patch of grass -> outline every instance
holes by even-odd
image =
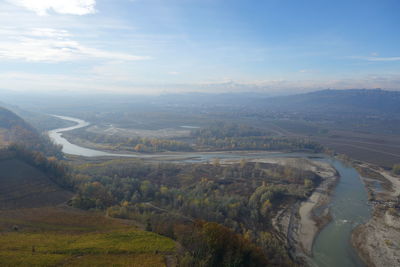
[[[54,266],[71,257],[67,255],[47,254],[41,254],[37,253],[33,254],[34,253],[23,251],[25,252],[19,251],[0,251],[0,266],[14,267],[15,266],[21,267],[42,266]]]
[[[81,232],[108,231],[118,229],[132,228],[132,222],[115,219],[107,218],[100,212],[95,212],[85,211],[64,207],[60,208],[56,207],[44,207],[42,208],[10,210],[0,210],[0,228],[11,229],[13,225],[18,225],[22,229],[29,231],[31,230],[54,231],[59,231],[76,233]]]
[[[171,239],[149,232],[133,230],[135,231],[119,231],[107,233],[83,235],[76,241],[65,246],[56,253],[78,254],[84,252],[90,254],[103,254],[101,253],[110,254],[139,253],[151,253],[156,251],[163,252],[174,252],[175,244]]]
[[[130,264],[138,261],[144,254],[148,255],[148,262],[151,263],[157,262],[161,264],[164,257],[162,254],[170,254],[174,252],[175,248],[175,242],[168,238],[149,232],[137,230],[120,230],[105,233],[67,234],[56,232],[47,232],[33,233],[15,232],[3,233],[0,237],[0,266],[13,266],[51,266],[73,258],[73,262],[78,266],[81,259],[90,266],[90,262],[96,261],[105,265],[105,262],[113,262],[112,259],[121,256],[121,260],[116,261],[125,266],[131,266]],[[161,265],[147,265],[150,266],[163,266]]]
[[[140,230],[129,221],[104,217],[100,212],[89,212],[68,208],[47,207],[43,208],[12,210],[0,210],[0,266],[54,266],[58,265],[67,266],[165,266],[165,255],[175,255],[175,242],[168,238],[153,233]],[[12,231],[13,225],[18,225],[20,231]]]
[[[106,266],[121,266],[140,267],[145,266],[158,267],[165,266],[165,259],[163,255],[145,254],[141,254],[137,255],[88,255],[75,257],[67,261],[64,265],[69,267],[76,266],[99,266],[97,265]]]

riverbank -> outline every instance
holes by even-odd
[[[400,178],[395,176],[381,168],[364,163],[356,166],[358,168],[365,168],[361,177],[369,193],[369,201],[374,210],[372,219],[365,224],[359,226],[353,231],[351,240],[353,245],[367,266],[400,266],[400,209],[397,197],[400,192]],[[376,186],[376,184],[381,184],[385,186]]]
[[[327,206],[330,201],[330,195],[340,177],[334,167],[327,163],[314,160],[286,158],[282,159],[278,158],[272,158],[270,159],[262,159],[261,162],[274,163],[284,165],[300,166],[306,170],[312,171],[317,174],[323,179],[319,186],[316,188],[306,201],[295,203],[278,214],[273,221],[274,226],[282,235],[287,237],[287,245],[293,256],[301,261],[305,261],[312,256],[312,249],[315,238],[320,231],[330,220],[329,208]]]
[[[337,182],[339,178],[335,171],[330,171],[327,175],[323,176],[324,180],[315,190],[312,194],[307,201],[302,202],[299,209],[299,226],[298,235],[302,250],[308,255],[311,256],[312,254],[312,249],[315,238],[320,231],[324,226],[330,222],[331,218],[329,211],[328,205],[330,201],[331,192]]]
[[[398,224],[400,217],[395,218],[386,211],[377,210],[372,218],[368,223],[359,226],[353,231],[352,238],[352,243],[367,266],[373,266],[377,267],[384,266],[400,266],[400,250],[399,246],[400,234],[399,224],[395,229],[394,225]]]

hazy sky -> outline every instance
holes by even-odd
[[[0,0],[0,89],[39,91],[102,91],[146,93],[200,91],[205,92],[248,91],[280,92],[310,90],[330,88],[371,88],[400,89],[400,0],[253,0],[27,0]]]

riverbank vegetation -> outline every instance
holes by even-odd
[[[120,159],[97,163],[83,163],[73,165],[75,170],[73,183],[78,195],[71,200],[71,205],[84,209],[95,209],[106,210],[109,216],[135,220],[147,225],[147,229],[178,240],[195,231],[182,231],[186,227],[196,229],[199,220],[216,223],[217,227],[225,227],[239,236],[232,239],[240,243],[242,239],[259,248],[270,263],[287,265],[291,262],[285,247],[285,243],[273,229],[271,220],[276,212],[286,205],[295,201],[305,199],[320,182],[321,178],[312,172],[297,168],[273,164],[248,162],[244,160],[233,164],[222,164],[217,160],[207,164],[172,164],[156,163],[152,164],[130,159]],[[186,247],[186,260],[194,262],[204,248],[200,245],[194,252],[192,247]],[[202,243],[200,236],[191,236],[195,243]]]
[[[193,151],[193,149],[188,143],[175,140],[161,139],[157,138],[135,137],[125,137],[114,135],[110,135],[91,132],[84,129],[79,129],[71,133],[67,133],[66,136],[73,138],[78,138],[84,141],[102,145],[108,148],[108,149],[118,151],[123,150],[137,152],[150,153],[154,152],[175,151]]]
[[[305,138],[291,138],[274,136],[271,132],[258,128],[242,124],[219,122],[213,122],[208,126],[190,131],[186,137],[178,137],[167,139],[139,137],[126,137],[118,135],[95,132],[84,129],[79,129],[65,134],[72,140],[81,141],[82,145],[93,144],[91,145],[99,144],[104,148],[115,151],[119,151],[123,150],[128,151],[149,153],[154,152],[177,151],[215,151],[238,150],[257,150],[280,151],[296,151],[319,152],[323,151],[322,146]]]

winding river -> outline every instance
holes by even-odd
[[[332,221],[326,226],[322,230],[318,235],[315,240],[313,248],[313,256],[308,263],[312,266],[325,267],[357,267],[364,266],[354,249],[351,245],[350,240],[352,229],[359,224],[364,223],[371,217],[371,209],[368,205],[367,197],[367,193],[357,171],[353,168],[344,164],[337,160],[324,155],[318,155],[318,160],[327,162],[334,166],[339,173],[341,177],[332,195],[332,200],[329,206],[332,216]],[[310,154],[298,153],[245,152],[232,152],[212,153],[200,152],[163,153],[146,155],[140,154],[122,154],[105,152],[97,150],[85,148],[71,143],[62,136],[62,133],[68,131],[88,126],[89,123],[79,119],[63,116],[55,116],[61,119],[77,123],[75,126],[51,130],[48,134],[55,143],[63,146],[63,153],[88,157],[97,157],[101,156],[114,157],[126,157],[147,158],[161,160],[169,160],[183,162],[204,162],[209,161],[215,158],[225,159],[275,157],[310,157]]]
[[[90,123],[80,119],[64,116],[53,115],[53,116],[67,121],[71,121],[76,123],[76,125],[70,127],[54,129],[48,132],[49,136],[55,144],[62,146],[62,152],[66,154],[76,155],[88,157],[110,156],[123,157],[137,157],[137,155],[129,154],[118,154],[110,153],[92,149],[82,147],[71,143],[66,139],[62,135],[63,132],[71,131],[77,129],[89,126]]]

